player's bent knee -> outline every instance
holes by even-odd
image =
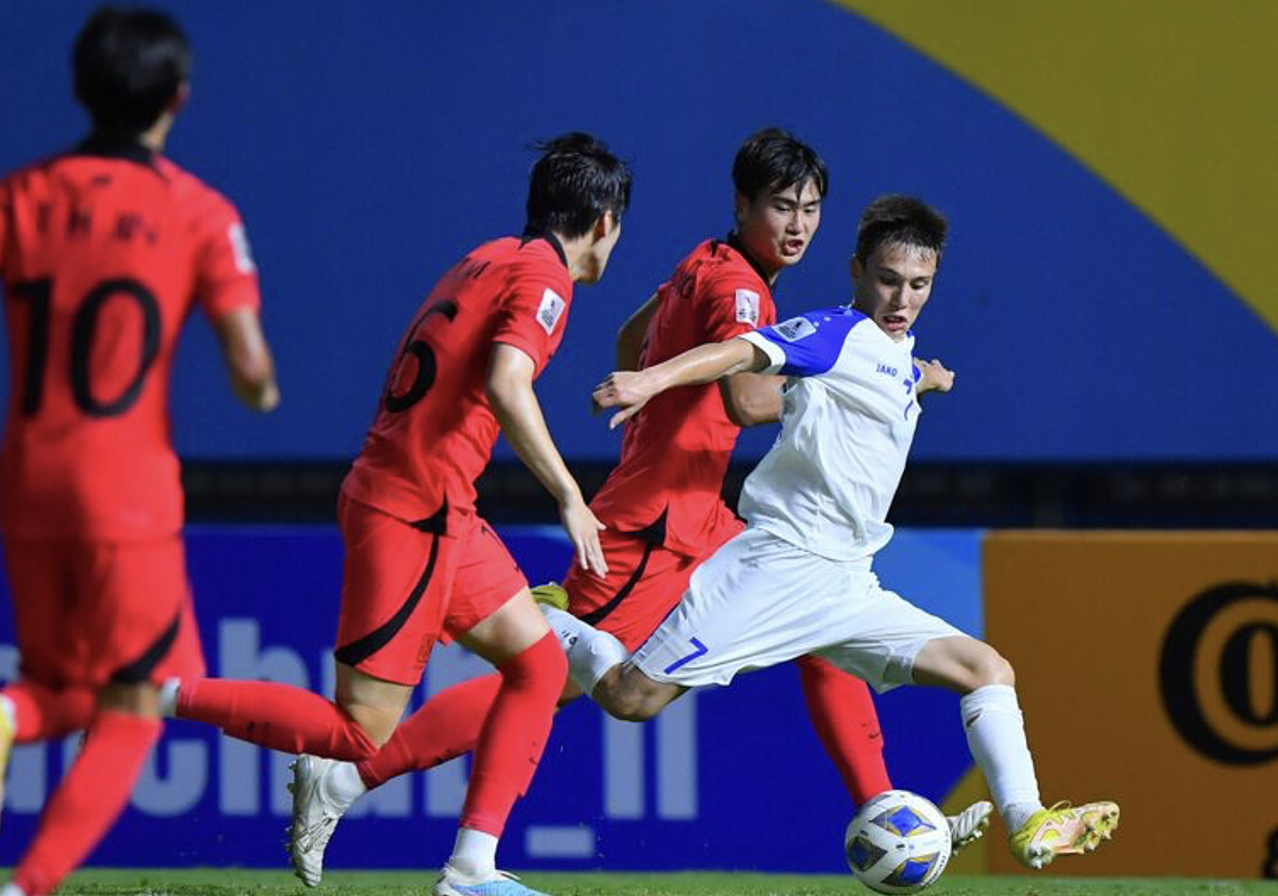
[[[1015,673],[1011,664],[990,645],[981,643],[981,650],[976,653],[972,667],[975,686],[1000,685],[1015,686]]]

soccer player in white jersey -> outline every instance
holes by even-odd
[[[1120,809],[1112,802],[1042,805],[1014,686],[1014,669],[994,649],[881,587],[872,570],[872,558],[892,537],[886,514],[902,475],[920,412],[916,388],[924,375],[948,389],[954,376],[937,361],[916,367],[912,327],[930,295],[945,239],[946,221],[936,210],[911,197],[885,195],[863,212],[852,267],[854,303],[820,310],[719,343],[704,345],[640,372],[614,372],[594,390],[596,406],[618,408],[612,427],[641,411],[647,399],[669,388],[713,381],[740,371],[786,375],[781,437],[744,484],[740,505],[748,527],[696,570],[678,607],[632,657],[614,638],[565,613],[546,608],[565,647],[574,678],[593,699],[618,719],[645,720],[694,685],[727,684],[738,672],[761,668],[813,653],[866,680],[880,692],[905,684],[939,685],[958,692],[966,738],[1010,833],[1011,851],[1027,866],[1040,869],[1058,855],[1090,852],[1115,831]]]

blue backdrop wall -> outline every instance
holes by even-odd
[[[809,726],[794,668],[785,666],[740,677],[730,688],[693,691],[645,725],[612,721],[584,700],[561,712],[529,796],[517,805],[500,858],[506,867],[649,869],[718,868],[835,872],[845,868],[840,837],[853,809],[841,783]],[[331,645],[340,586],[341,542],[335,528],[194,528],[187,536],[190,569],[210,674],[278,680],[332,693]],[[124,818],[89,859],[94,865],[219,865],[284,866],[280,837],[290,811],[288,757],[220,737],[213,728],[174,721],[150,757]],[[468,760],[460,759],[428,773],[395,780],[361,801],[332,842],[329,866],[434,868],[446,858],[464,796]],[[895,783],[943,801],[971,767],[953,694],[920,688],[896,690],[878,699],[890,769]],[[885,584],[973,634],[982,634],[979,532],[930,530],[901,532],[876,565]],[[10,764],[0,865],[14,863],[33,831],[38,812],[77,745],[74,737],[64,743],[18,748]],[[557,528],[507,527],[499,531],[532,582],[561,576],[571,555],[569,545]],[[452,645],[432,655],[421,693],[432,693],[491,668]],[[0,679],[13,678],[17,659],[8,618],[0,627]]]
[[[954,233],[933,300],[919,327],[919,351],[958,370],[959,389],[929,407],[915,456],[933,459],[1273,458],[1278,455],[1278,414],[1257,412],[1258,389],[1278,367],[1278,338],[1258,313],[1214,277],[1191,253],[1070,154],[991,97],[865,18],[824,0],[697,0],[434,4],[398,0],[370,5],[337,0],[301,4],[165,2],[188,27],[198,55],[192,98],[171,139],[170,155],[228,194],[242,208],[262,273],[267,325],[278,356],[285,403],[273,418],[255,419],[233,407],[207,327],[192,331],[177,370],[177,438],[185,456],[345,458],[357,451],[396,339],[435,277],[474,244],[521,228],[529,142],[569,129],[593,130],[633,162],[637,187],[621,244],[603,284],[578,292],[565,345],[538,387],[553,429],[573,459],[614,458],[618,438],[584,413],[589,387],[610,368],[614,330],[697,241],[730,228],[732,155],[744,136],[769,123],[788,127],[822,151],[833,173],[823,228],[802,265],[782,278],[777,294],[783,313],[842,300],[849,294],[846,269],[858,208],[882,191],[914,191],[950,213]],[[70,96],[66,50],[92,3],[14,0],[0,5],[0,168],[8,169],[73,143],[84,128]],[[771,434],[747,435],[742,453],[760,455]]]

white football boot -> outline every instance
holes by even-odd
[[[355,800],[344,801],[325,786],[327,776],[339,762],[331,759],[300,755],[291,766],[294,777],[288,788],[293,795],[292,822],[287,831],[289,837],[287,845],[295,875],[308,887],[317,887],[322,879],[324,852],[338,821]]]
[[[956,854],[968,845],[981,838],[989,826],[994,806],[988,801],[979,801],[969,806],[956,816],[947,816],[951,835],[952,854]]]
[[[521,884],[515,875],[497,869],[487,876],[473,877],[465,875],[446,863],[433,889],[433,896],[547,896],[549,895]]]

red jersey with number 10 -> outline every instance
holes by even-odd
[[[10,348],[10,397],[0,460],[0,523],[6,532],[27,537],[110,541],[170,536],[181,528],[184,510],[178,463],[170,442],[169,376],[179,329],[197,301],[212,320],[235,308],[259,306],[257,279],[237,212],[223,197],[169,161],[136,145],[85,144],[75,151],[27,168],[0,182],[0,264]]]
[[[441,524],[449,511],[473,512],[476,494],[474,482],[487,465],[500,428],[486,397],[487,368],[494,343],[508,343],[526,353],[535,363],[534,377],[541,373],[562,340],[572,296],[572,283],[562,249],[552,236],[529,238],[503,238],[481,245],[445,274],[419,308],[403,339],[389,374],[380,405],[362,450],[341,488],[349,497],[413,524],[436,518]]]
[[[646,538],[687,556],[701,556],[731,514],[721,497],[724,476],[740,430],[727,416],[717,383],[672,389],[653,398],[625,428],[621,459],[590,504],[601,522],[621,532],[643,532]],[[767,283],[735,243],[709,239],[690,253],[658,291],[658,307],[647,329],[640,367],[652,366],[702,344],[725,340],[775,322],[776,312]]]

